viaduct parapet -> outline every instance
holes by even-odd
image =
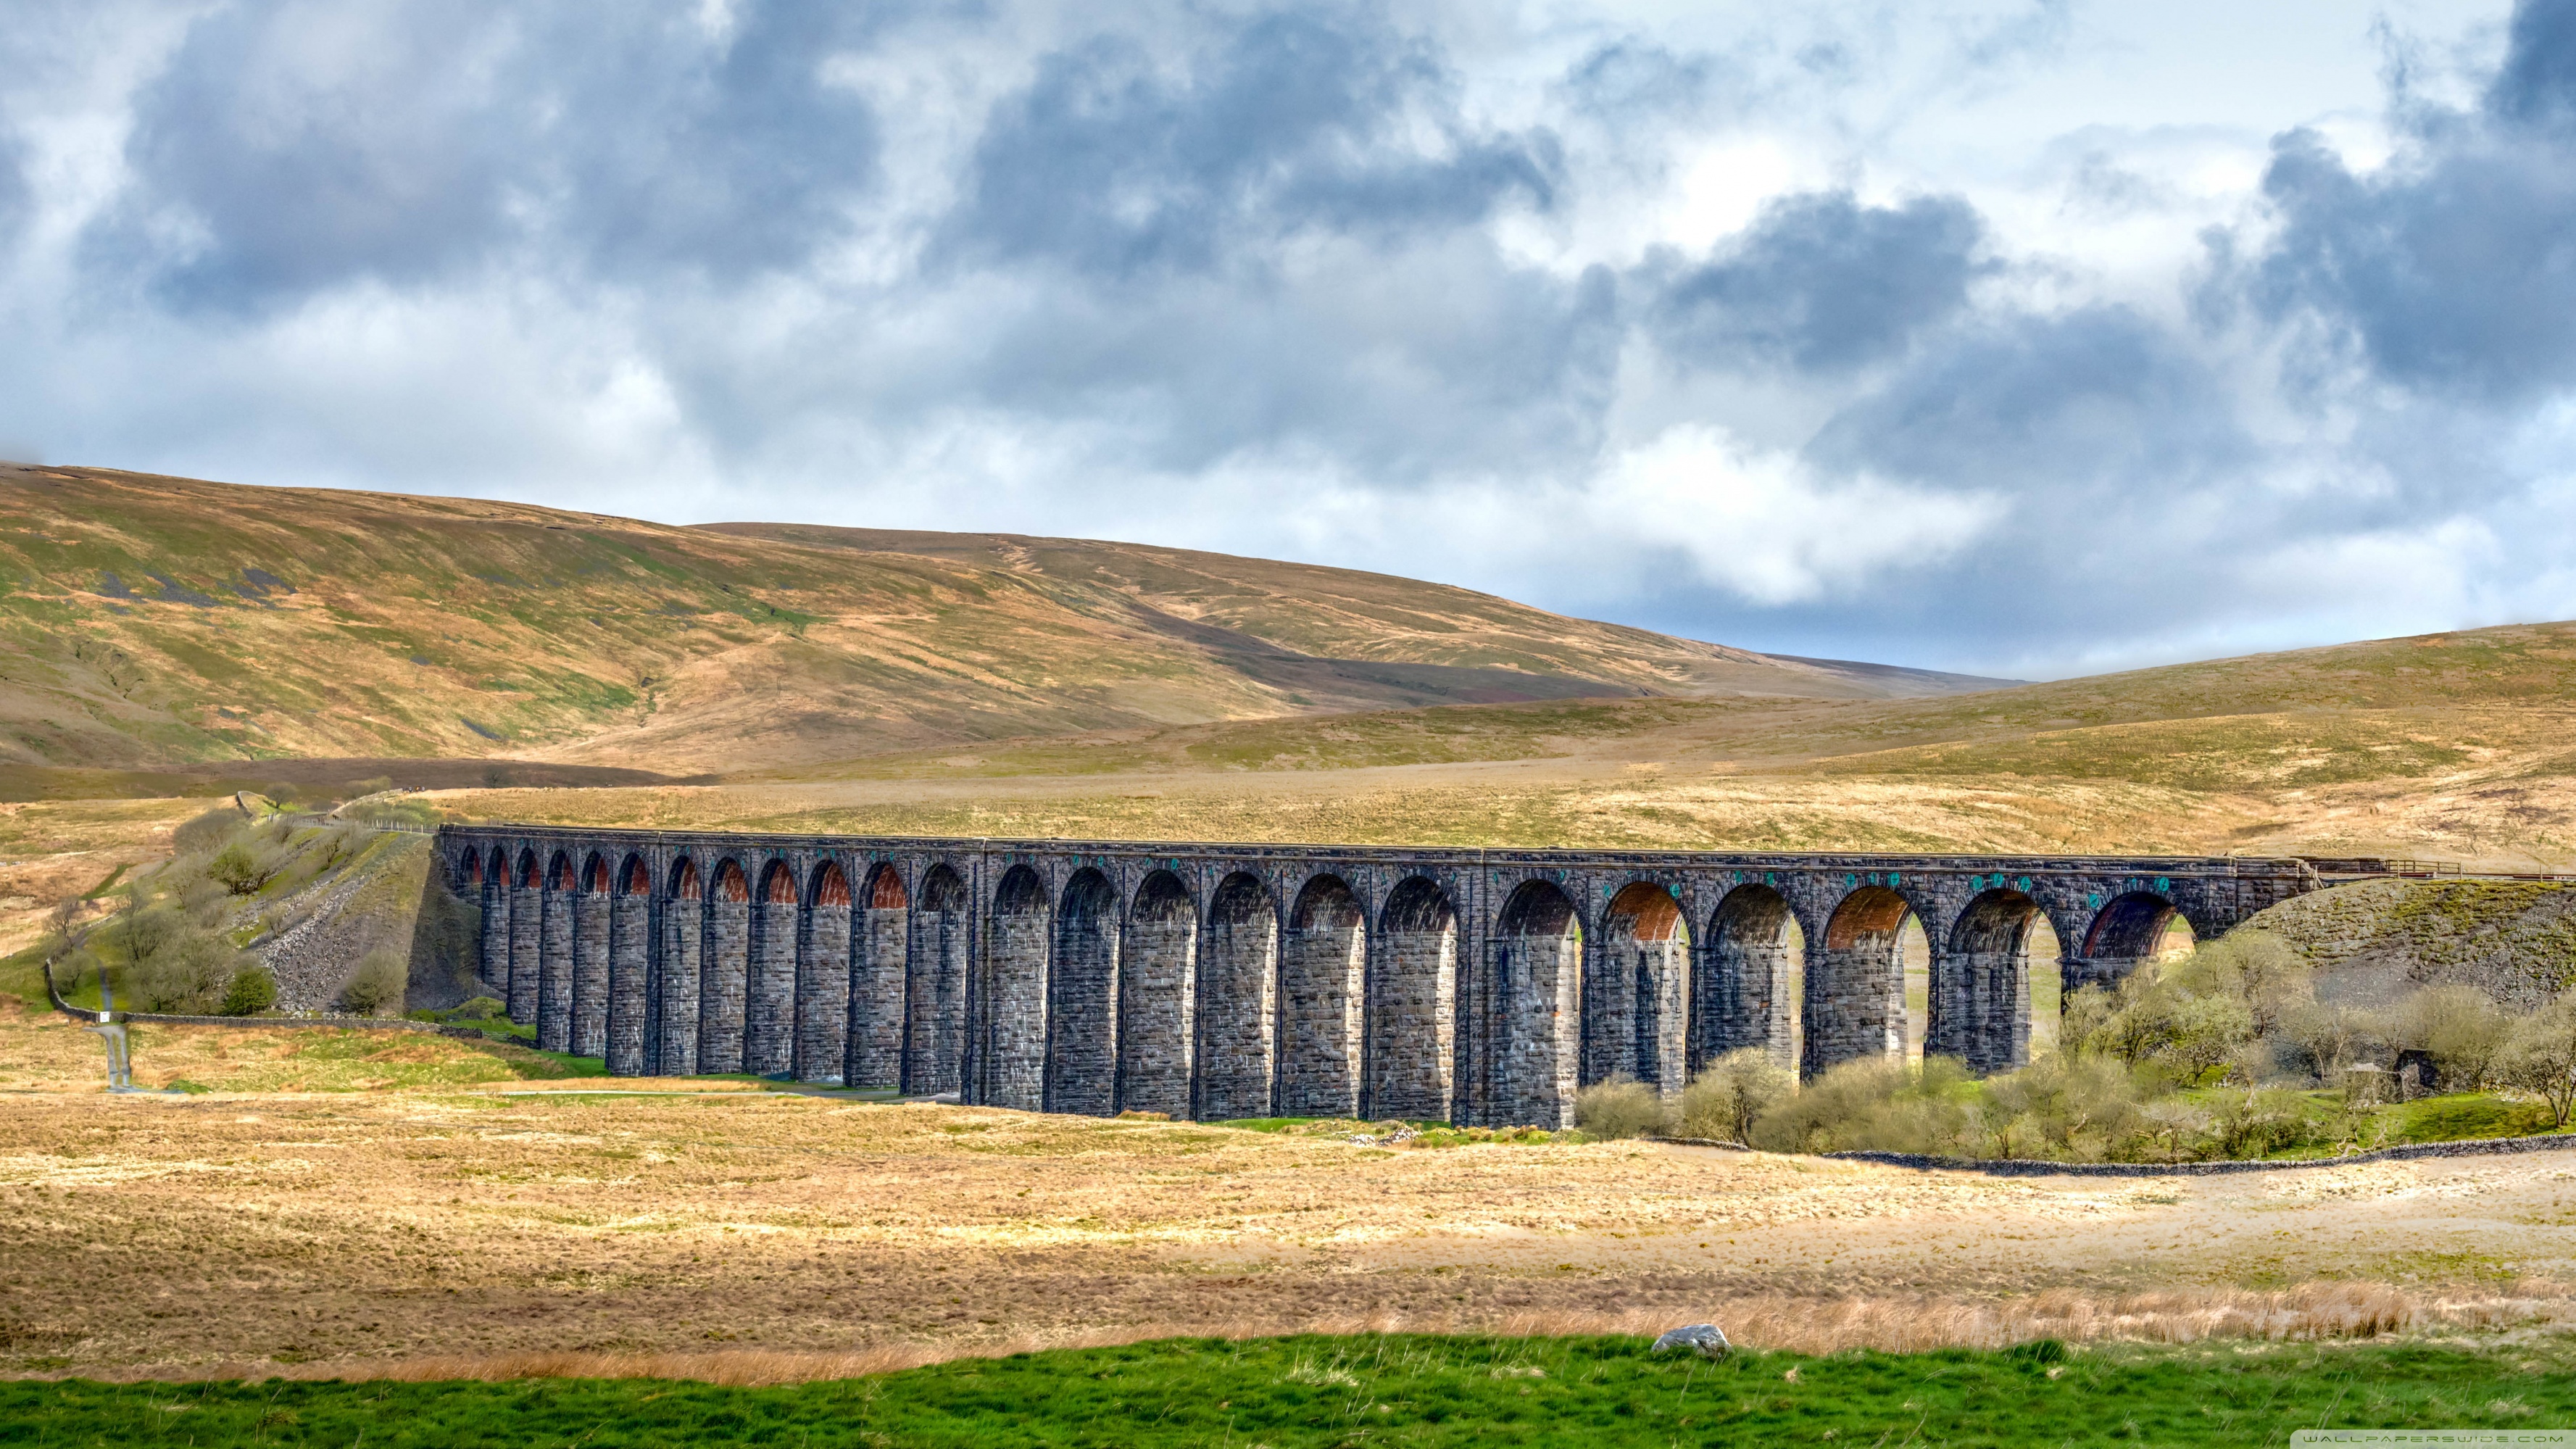
[[[1918,918],[1932,949],[1925,1049],[1983,1073],[2028,1061],[2034,922],[2053,926],[2062,989],[2117,981],[2151,953],[2177,914],[2204,940],[2321,880],[2299,859],[1638,852],[834,837],[472,826],[441,829],[437,845],[451,885],[481,906],[481,978],[546,1048],[602,1057],[615,1075],[747,1072],[1064,1113],[1151,1111],[1208,1120],[1274,1115],[1436,1119],[1479,1125],[1568,1125],[1579,1088],[1621,1074],[1671,1094],[1715,1055],[1755,1046],[1811,1075],[1848,1060],[1906,1050],[1901,929]]]

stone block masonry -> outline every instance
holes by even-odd
[[[604,868],[600,869],[595,888],[586,888],[573,901],[573,966],[571,990],[570,1053],[604,1059],[608,1050],[607,1028],[611,935],[609,926],[610,906]]]
[[[619,1074],[757,1071],[1031,1110],[1103,1114],[1140,1109],[1210,1120],[1277,1114],[1438,1119],[1473,1125],[1568,1125],[1578,1091],[1615,1074],[1673,1092],[1713,1056],[1754,1046],[1810,1074],[1905,1049],[1901,929],[1916,920],[1933,946],[1926,1049],[1993,1072],[2027,1061],[2031,971],[2055,970],[2065,987],[2125,977],[2179,916],[2203,939],[2323,884],[2302,860],[1477,850],[737,835],[455,825],[439,836],[451,880],[489,900],[481,971],[548,1042],[599,1055]],[[2061,945],[2056,961],[2029,959],[2042,918]]]
[[[569,862],[558,858],[556,870],[550,870],[539,904],[540,919],[536,1015],[537,1043],[542,1050],[571,1052],[573,939],[573,901]]]

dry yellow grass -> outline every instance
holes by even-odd
[[[2373,1284],[2313,1283],[2279,1291],[2185,1289],[2107,1296],[2055,1290],[2022,1300],[1976,1301],[1937,1298],[1749,1296],[1727,1299],[1711,1310],[1742,1347],[1820,1355],[1853,1349],[1907,1352],[1959,1347],[1993,1349],[2048,1336],[2075,1343],[2196,1343],[2214,1339],[2273,1342],[2365,1339],[2426,1331],[2483,1331],[2567,1325],[2576,1297],[2559,1284],[2525,1285],[2510,1293],[2420,1293]],[[208,1366],[202,1377],[487,1382],[543,1378],[655,1378],[749,1387],[862,1377],[964,1358],[988,1358],[1041,1350],[1111,1346],[1170,1337],[1244,1339],[1302,1333],[1346,1335],[1405,1332],[1417,1326],[1396,1315],[1360,1318],[1186,1321],[1025,1337],[992,1343],[911,1343],[832,1353],[783,1349],[650,1353],[553,1350],[281,1365],[268,1361]],[[1674,1326],[1670,1311],[1526,1313],[1485,1328],[1506,1335],[1654,1335]],[[109,1371],[110,1379],[144,1376]]]
[[[749,1383],[1047,1344],[1351,1328],[1500,1332],[1637,1331],[1714,1318],[1750,1344],[1806,1349],[2000,1342],[2044,1332],[2074,1338],[2306,1337],[2563,1322],[2576,1301],[2576,1155],[2387,1164],[2221,1179],[2005,1179],[1630,1143],[1388,1150],[1328,1138],[759,1093],[619,1095],[477,1088],[117,1099],[96,1090],[94,1047],[68,1023],[27,1016],[0,1025],[11,1060],[62,1064],[0,1096],[1,1370],[95,1374],[306,1373],[517,1374],[638,1368]]]

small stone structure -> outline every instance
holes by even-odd
[[[2062,988],[2117,981],[2147,956],[2177,913],[2205,940],[2321,882],[2309,864],[2290,859],[1929,856],[1437,849],[777,836],[475,826],[442,829],[440,856],[458,893],[480,904],[483,981],[548,1047],[604,1056],[613,1074],[752,1071],[1025,1109],[1102,1114],[1137,1109],[1206,1120],[1272,1115],[1439,1119],[1474,1125],[1567,1125],[1579,1088],[1618,1074],[1677,1095],[1690,1072],[1726,1050],[1762,1047],[1789,1063],[1795,1012],[1803,1073],[1906,1048],[1900,930],[1918,918],[1933,948],[1926,1049],[1991,1073],[2028,1061],[2032,923],[2046,917],[2062,945]]]

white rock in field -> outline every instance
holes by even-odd
[[[1714,1359],[1724,1356],[1730,1349],[1729,1341],[1718,1326],[1704,1323],[1679,1327],[1665,1332],[1652,1345],[1652,1352],[1685,1349],[1696,1352],[1705,1358]]]

